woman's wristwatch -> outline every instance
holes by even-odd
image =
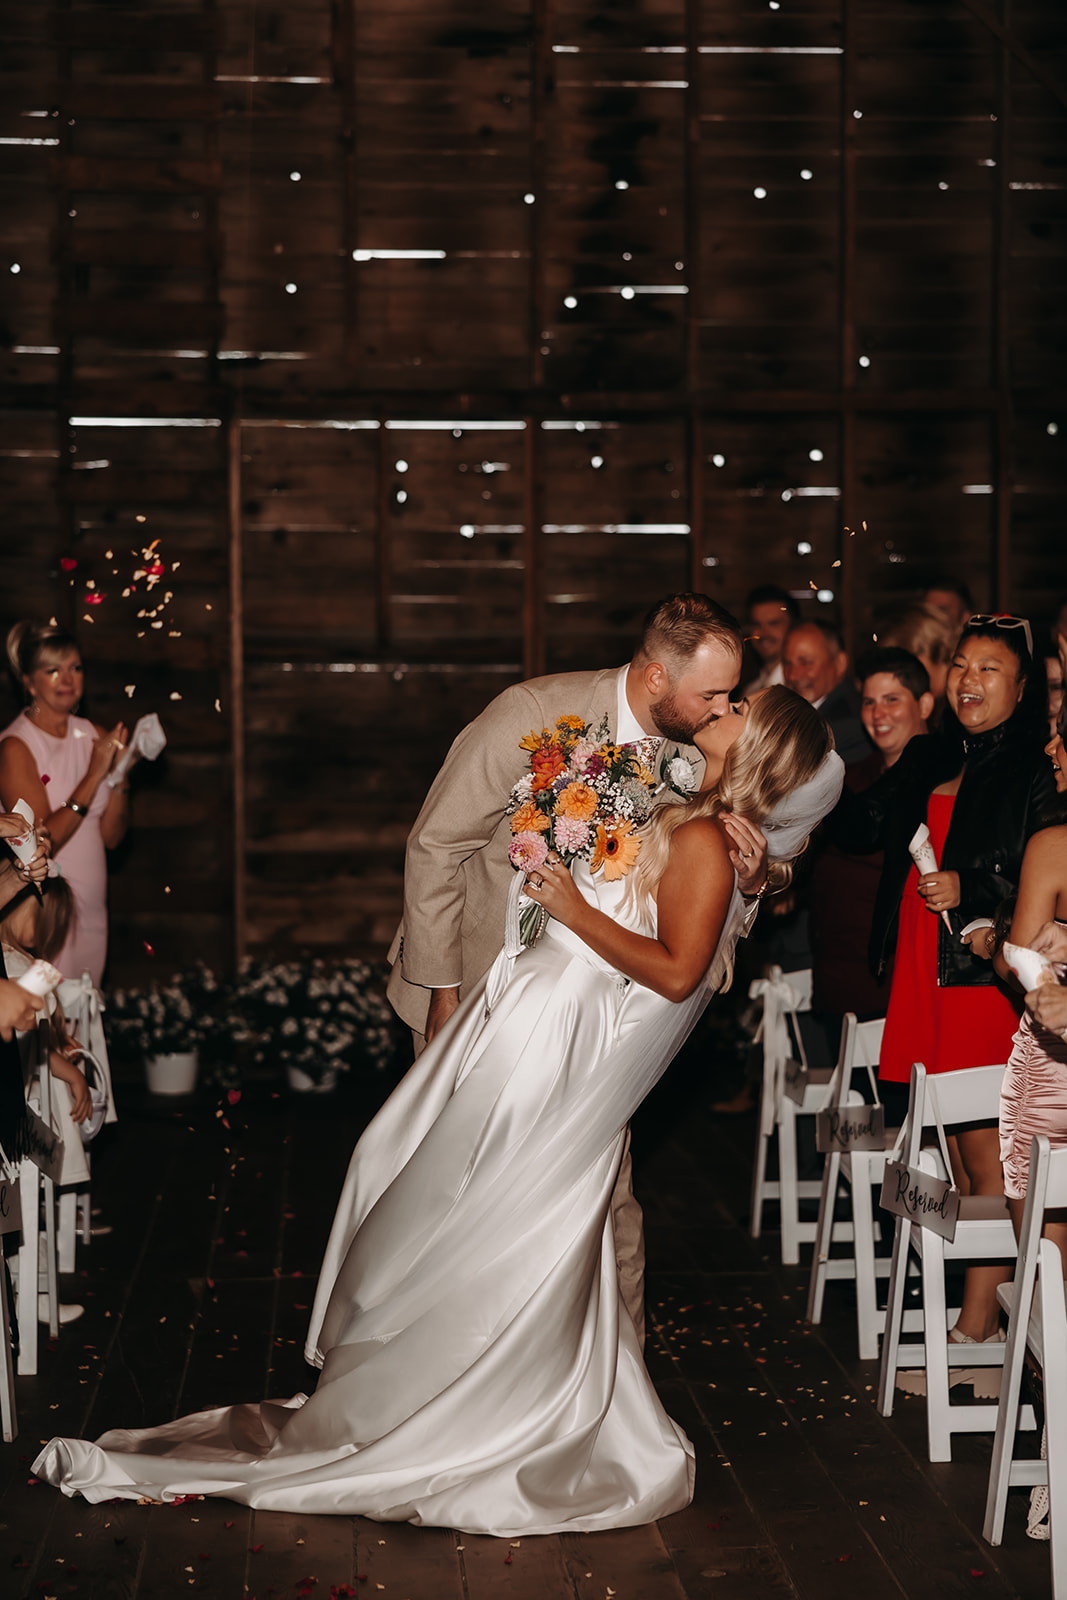
[[[77,803],[72,799],[68,798],[64,803],[65,808],[70,809],[74,814],[80,818],[84,818],[88,813],[90,807]]]

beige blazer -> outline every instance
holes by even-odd
[[[503,812],[512,788],[528,769],[529,753],[519,748],[519,740],[571,713],[596,726],[606,716],[611,737],[616,729],[618,666],[607,670],[553,675],[509,687],[457,736],[411,830],[406,848],[403,919],[388,955],[393,964],[387,994],[399,1016],[418,1032],[424,1031],[431,988],[459,985],[464,992],[486,973],[502,946],[506,898],[514,871],[506,855],[511,831]]]

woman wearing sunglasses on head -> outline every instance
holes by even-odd
[[[1034,680],[1030,627],[1024,618],[977,615],[964,626],[948,672],[946,716],[938,735],[911,740],[896,765],[862,795],[845,794],[831,821],[831,835],[843,848],[858,852],[884,848],[885,862],[876,900],[870,949],[871,967],[880,976],[896,953],[878,1076],[887,1092],[887,1121],[899,1121],[912,1063],[920,1060],[931,1074],[1008,1061],[1019,1013],[988,962],[975,955],[959,934],[974,918],[993,917],[1000,902],[1017,888],[1024,847],[1054,789],[1044,749],[1044,684]],[[961,1129],[951,1142],[956,1180],[965,1194],[1003,1194],[997,1128]],[[1000,1339],[996,1287],[1011,1274],[995,1266],[970,1269],[958,1322],[949,1337],[963,1343]],[[921,823],[927,824],[939,871],[919,874],[909,856],[909,843]],[[954,1371],[953,1382],[974,1382],[977,1395],[997,1370]],[[899,1386],[918,1392],[922,1377],[903,1374]]]

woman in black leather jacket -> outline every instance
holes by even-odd
[[[993,916],[1001,900],[1015,891],[1025,845],[1053,791],[1038,699],[1026,693],[1032,665],[1028,626],[1020,618],[976,618],[964,628],[947,678],[948,711],[939,734],[912,740],[896,765],[861,795],[845,793],[827,828],[835,843],[852,853],[884,848],[885,862],[875,906],[870,951],[872,969],[881,976],[896,956],[879,1071],[884,1085],[907,1084],[912,1061],[922,1060],[929,1074],[1008,1060],[1018,1012],[990,968],[959,940],[962,927],[978,916]],[[960,1188],[975,1195],[1003,1193],[996,1128],[961,1129],[953,1142]],[[996,1286],[1006,1275],[998,1268],[971,1268],[954,1340],[961,1342],[999,1337]],[[919,824],[928,824],[940,870],[921,876],[912,865],[907,848]]]

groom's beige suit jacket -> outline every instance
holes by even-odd
[[[403,918],[390,952],[389,998],[398,1014],[415,1030],[424,1033],[431,988],[459,985],[463,994],[489,969],[503,943],[505,903],[514,872],[507,855],[511,827],[504,813],[511,788],[528,771],[529,752],[519,748],[522,737],[552,725],[563,715],[575,715],[596,726],[606,717],[609,738],[616,732],[619,667],[604,670],[553,675],[514,685],[505,690],[457,736],[410,832],[406,851]]]

